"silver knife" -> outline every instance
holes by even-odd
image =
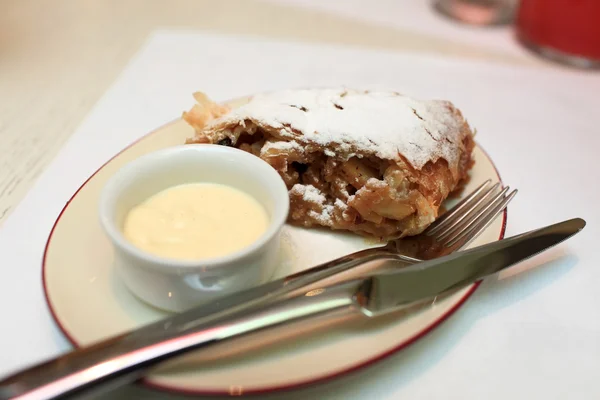
[[[19,372],[0,381],[0,399],[57,399],[96,393],[101,390],[108,390],[140,378],[151,368],[167,360],[193,350],[238,337],[310,318],[349,314],[366,318],[372,318],[397,311],[430,301],[443,294],[470,284],[526,259],[567,239],[580,231],[586,225],[584,220],[576,218],[489,244],[397,270],[321,288],[283,300],[266,302],[254,307],[216,316],[199,323],[197,308],[135,330],[71,352]]]

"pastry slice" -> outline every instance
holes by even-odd
[[[459,110],[451,102],[439,100],[422,101],[394,92],[340,89],[304,89],[280,91],[254,96],[245,104],[232,108],[214,103],[201,93],[195,93],[197,104],[182,116],[195,130],[195,136],[188,139],[186,143],[208,143],[231,146],[247,151],[263,159],[277,170],[288,186],[291,204],[289,223],[306,227],[324,227],[387,239],[419,234],[434,221],[444,200],[467,179],[472,164],[473,132]]]

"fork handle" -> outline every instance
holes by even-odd
[[[355,267],[371,261],[387,259],[397,260],[407,266],[414,264],[417,260],[397,254],[389,247],[386,246],[362,250],[324,263],[300,272],[273,281],[220,298],[209,303],[195,308],[184,313],[188,320],[193,319],[198,325],[223,316],[250,309],[287,297],[294,292],[305,288],[322,280],[350,270]],[[188,317],[193,313],[193,318]]]

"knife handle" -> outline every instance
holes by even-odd
[[[86,395],[111,389],[142,377],[148,369],[159,363],[192,350],[198,349],[236,337],[312,317],[321,316],[335,312],[348,313],[359,312],[370,288],[370,279],[351,281],[325,288],[313,290],[285,300],[220,318],[201,325],[194,325],[191,329],[184,324],[161,331],[162,326],[156,324],[151,328],[155,331],[146,331],[147,335],[121,335],[69,353],[19,372],[0,381],[0,399],[37,400],[60,399],[73,396]]]

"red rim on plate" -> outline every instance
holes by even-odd
[[[374,364],[402,350],[425,336],[456,312],[466,302],[479,286],[482,281],[478,281],[472,285],[468,292],[449,310],[432,323],[424,328],[413,336],[389,350],[362,362],[323,376],[278,386],[270,386],[252,389],[247,391],[242,388],[227,391],[215,389],[205,389],[201,390],[185,389],[176,386],[155,383],[146,377],[139,381],[143,386],[160,391],[193,396],[220,395],[224,396],[257,395],[281,391],[286,391],[323,383],[342,377]],[[70,343],[76,348],[81,347],[61,322],[51,302],[46,282],[46,257],[56,227],[70,203],[94,176],[115,158],[144,139],[176,121],[172,121],[138,139],[126,147],[110,159],[94,172],[77,190],[67,202],[59,214],[50,232],[44,251],[42,265],[42,281],[45,299],[52,317],[59,329]],[[506,208],[503,212],[503,219],[498,241],[504,239],[507,221],[507,212]],[[503,184],[498,170],[486,151],[478,145],[493,166],[499,182]]]

